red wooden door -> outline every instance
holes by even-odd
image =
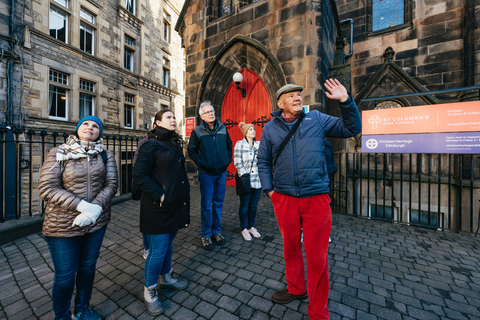
[[[250,123],[255,125],[256,133],[256,140],[259,141],[263,130],[264,124],[270,120],[271,116],[271,101],[266,87],[260,76],[245,67],[241,72],[243,76],[243,80],[239,87],[246,88],[247,97],[243,98],[241,92],[236,88],[236,84],[232,81],[226,93],[222,108],[222,119],[224,124],[227,128],[234,148],[237,141],[243,139],[243,135],[237,125],[241,122]],[[227,169],[227,185],[235,186],[234,176],[236,172],[233,161]]]

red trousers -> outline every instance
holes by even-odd
[[[329,319],[328,306],[329,283],[328,272],[328,247],[332,218],[330,204],[330,198],[327,193],[305,198],[293,197],[274,192],[272,196],[272,201],[279,228],[283,238],[284,257],[286,268],[286,278],[289,292],[295,295],[303,295],[306,290],[304,266],[301,238],[302,228],[307,264],[307,282],[309,302],[308,313],[310,320]]]

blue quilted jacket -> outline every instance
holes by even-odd
[[[272,113],[272,120],[265,125],[261,138],[258,156],[258,165],[261,183],[263,191],[267,193],[273,190],[282,194],[297,197],[308,197],[329,192],[329,181],[326,161],[324,153],[326,137],[345,138],[356,136],[361,132],[361,118],[357,107],[353,99],[351,97],[344,103],[339,103],[342,115],[342,119],[321,113],[315,110],[306,114],[298,129],[281,154],[272,173],[273,163],[280,145],[290,130],[281,117],[281,109]]]

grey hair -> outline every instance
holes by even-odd
[[[199,110],[199,115],[202,116],[203,112],[203,107],[208,105],[209,107],[210,105],[213,109],[213,107],[210,101],[206,100],[208,101],[204,101],[200,103]]]

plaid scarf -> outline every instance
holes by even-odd
[[[283,119],[286,123],[291,123],[295,122],[298,118],[300,114],[298,114],[295,116],[290,118],[286,118],[283,112],[282,113],[281,115]]]
[[[97,141],[91,142],[80,140],[74,136],[68,136],[66,143],[59,146],[56,155],[56,163],[50,170],[63,161],[67,161],[71,159],[76,159],[85,158],[91,155],[96,155],[104,151],[103,143],[103,139],[101,138]]]

